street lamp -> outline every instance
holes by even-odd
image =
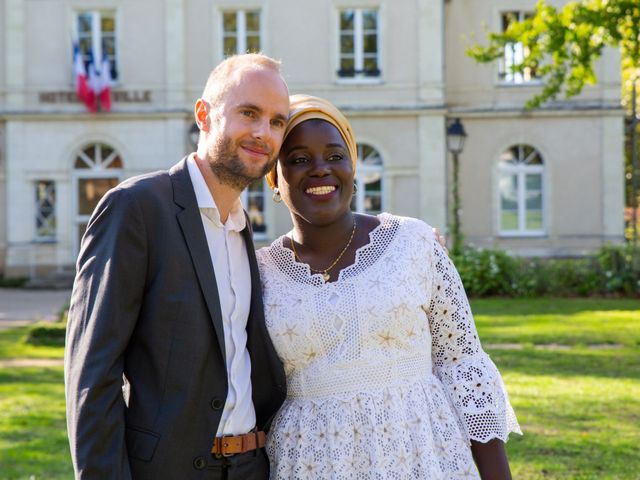
[[[198,142],[199,140],[200,130],[196,122],[192,123],[189,129],[187,134],[189,142],[189,145],[192,149],[194,152],[197,148]]]
[[[632,88],[632,113],[630,129],[631,129],[631,178],[632,182],[631,195],[631,211],[632,233],[632,242],[634,250],[638,247],[638,237],[637,224],[638,220],[637,216],[638,206],[637,196],[638,194],[637,177],[638,173],[637,168],[638,159],[637,144],[638,141],[637,136],[638,125],[640,122],[638,118],[636,101],[637,103],[636,81],[638,80],[634,74]]]
[[[452,254],[455,256],[462,253],[463,241],[460,224],[460,207],[459,188],[459,155],[463,149],[465,140],[467,135],[459,118],[455,118],[448,126],[446,132],[447,149],[452,154],[453,162],[453,186],[452,190],[453,196],[453,201],[450,230],[453,238],[453,243]]]

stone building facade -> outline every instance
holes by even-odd
[[[484,25],[497,30],[510,20],[533,10],[534,0],[400,0],[81,0],[0,0],[0,275],[36,275],[47,270],[72,268],[88,217],[102,195],[121,180],[137,174],[170,167],[193,149],[193,106],[212,67],[230,53],[256,49],[281,60],[291,92],[324,96],[343,109],[350,119],[359,142],[358,193],[353,203],[356,209],[373,213],[383,210],[418,217],[445,231],[450,203],[451,160],[446,148],[445,130],[451,119],[460,118],[468,135],[461,157],[462,226],[467,240],[479,246],[498,247],[523,255],[578,255],[623,238],[623,113],[619,106],[619,60],[615,51],[607,51],[599,66],[599,83],[571,101],[561,101],[534,112],[522,112],[523,102],[541,86],[535,75],[515,76],[506,68],[522,54],[515,44],[496,65],[477,65],[463,53],[466,47],[484,35]],[[108,58],[114,82],[110,112],[90,113],[74,94],[73,53],[75,41],[85,57]],[[242,196],[252,217],[257,244],[264,244],[291,228],[286,207],[274,204],[264,182],[256,182]]]

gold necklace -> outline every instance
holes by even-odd
[[[337,257],[330,266],[322,270],[318,270],[313,268],[309,265],[310,270],[315,273],[321,273],[325,282],[329,282],[330,276],[329,271],[335,266],[345,253],[351,244],[355,234],[356,230],[356,220],[354,215],[354,220],[353,227],[352,231],[347,243],[343,249]],[[301,263],[304,263],[298,255],[295,247],[295,243],[292,236],[290,239],[293,253],[296,260]]]

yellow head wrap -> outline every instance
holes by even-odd
[[[317,119],[324,120],[336,127],[346,144],[352,162],[354,173],[355,171],[357,156],[357,146],[354,134],[351,126],[346,118],[338,108],[328,101],[324,99],[307,95],[301,95],[300,94],[290,96],[290,105],[288,123],[284,135],[283,142],[295,127],[306,120]],[[271,189],[275,188],[277,179],[276,166],[266,175],[266,180]]]

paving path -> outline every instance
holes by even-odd
[[[49,321],[55,321],[59,312],[68,302],[71,294],[71,290],[39,290],[17,289],[6,289],[0,288],[0,329],[13,328],[42,320]]]
[[[40,321],[53,321],[57,319],[60,311],[68,302],[71,294],[71,290],[38,290],[16,289],[0,289],[0,330],[17,327]],[[0,367],[45,367],[62,366],[62,359],[28,359],[15,358],[0,360]]]

